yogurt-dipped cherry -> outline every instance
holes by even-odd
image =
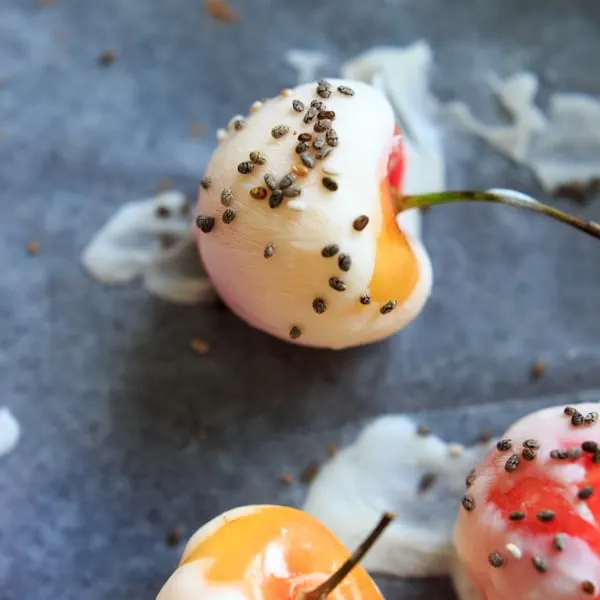
[[[600,237],[599,226],[582,222],[516,193],[456,192],[410,196],[403,194],[402,183],[405,164],[401,140],[391,104],[379,90],[364,83],[334,79],[301,85],[263,103],[255,103],[247,117],[235,117],[223,133],[202,179],[198,202],[197,243],[206,271],[225,304],[247,323],[282,339],[309,346],[340,348],[369,343],[386,338],[406,326],[420,313],[431,291],[432,275],[429,257],[417,234],[398,222],[398,214],[409,209],[457,201],[499,202],[542,212]]]
[[[294,600],[383,600],[378,588],[359,562],[394,517],[386,512],[372,532],[352,555],[326,527],[309,514],[294,508],[270,505],[244,506],[225,512],[199,529],[188,542],[179,565],[157,596],[157,600]]]
[[[532,413],[515,423],[502,437],[497,446],[467,478],[467,487],[455,528],[454,540],[458,556],[467,577],[481,600],[581,600],[600,597],[600,426],[597,422],[600,405],[591,403],[567,407],[553,407]]]

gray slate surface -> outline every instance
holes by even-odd
[[[294,83],[294,73],[281,59],[288,47],[318,48],[329,54],[334,75],[342,61],[375,44],[406,44],[425,36],[436,52],[435,90],[443,99],[462,98],[477,104],[481,115],[490,116],[489,94],[481,82],[489,67],[504,75],[525,67],[539,73],[546,84],[542,96],[553,89],[600,92],[596,63],[600,48],[600,8],[588,1],[502,2],[423,0],[237,1],[244,20],[236,27],[209,20],[196,0],[60,0],[43,9],[33,0],[0,0],[0,132],[0,403],[10,406],[25,430],[19,449],[0,463],[0,600],[151,600],[176,563],[179,550],[165,546],[165,533],[180,523],[187,534],[226,507],[253,502],[302,502],[302,485],[281,486],[281,473],[296,473],[312,459],[323,459],[325,443],[350,439],[364,419],[382,412],[419,410],[444,435],[468,443],[481,428],[492,425],[498,433],[528,407],[575,400],[578,390],[600,400],[599,248],[593,240],[553,222],[509,209],[455,206],[428,212],[423,223],[436,274],[434,294],[422,316],[399,336],[376,346],[334,353],[292,347],[250,329],[225,310],[173,307],[150,297],[137,285],[108,290],[88,278],[77,262],[82,247],[122,202],[152,194],[158,178],[167,177],[192,194],[213,145],[214,131],[255,100]],[[494,154],[479,141],[449,140],[451,185],[516,187],[539,195],[531,176]],[[452,598],[447,581],[414,583],[383,581],[389,599]],[[600,204],[581,207],[551,199],[574,213],[600,221]],[[539,357],[548,363],[548,375],[535,384],[529,380],[529,365]],[[211,343],[210,355],[199,358],[188,349],[189,339],[199,336]],[[101,69],[95,59],[104,48],[115,48],[117,61]],[[203,138],[188,137],[189,122],[203,120],[209,133]],[[28,257],[24,246],[33,238],[42,243],[40,256]],[[205,442],[194,439],[200,427],[208,430]]]

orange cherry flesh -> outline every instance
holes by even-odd
[[[210,582],[245,582],[252,578],[254,586],[258,585],[265,600],[297,600],[301,593],[309,591],[321,583],[341,566],[350,554],[340,541],[322,524],[313,517],[297,509],[280,506],[263,506],[248,514],[233,517],[203,540],[182,559],[181,565],[206,557],[213,559],[206,576]],[[333,600],[344,600],[359,597],[363,600],[383,600],[376,586],[362,566],[357,565],[335,590],[328,596]],[[269,555],[278,557],[270,563]]]
[[[401,190],[404,170],[405,166],[404,155],[399,129],[396,125],[394,132],[394,143],[388,159],[387,177],[382,180],[380,187],[380,199],[382,215],[382,226],[377,240],[376,257],[373,275],[369,285],[370,296],[373,301],[384,303],[394,299],[400,305],[408,298],[414,289],[419,279],[419,272],[417,260],[405,236],[398,226],[396,220],[396,216],[390,195],[390,189]]]

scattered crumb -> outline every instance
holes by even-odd
[[[583,205],[588,204],[600,191],[600,178],[595,178],[588,181],[571,181],[559,186],[552,191],[555,196],[562,197],[572,200],[577,203]]]
[[[196,435],[196,439],[199,441],[204,441],[207,437],[207,432],[205,428],[201,428],[197,431]]]
[[[172,547],[177,546],[180,542],[183,536],[183,531],[181,526],[177,526],[169,532],[166,537],[166,542],[168,546]]]
[[[290,474],[283,474],[280,479],[283,484],[290,485],[293,481],[293,476]]]
[[[416,431],[418,435],[423,436],[427,436],[431,434],[431,430],[428,426],[424,425],[419,425]]]
[[[161,178],[157,181],[156,186],[157,192],[162,192],[167,191],[173,189],[173,182],[167,178]]]
[[[425,473],[422,477],[418,485],[418,493],[422,493],[426,491],[431,488],[437,479],[437,475],[434,473]]]
[[[39,254],[41,247],[40,243],[35,240],[29,241],[26,247],[28,253],[32,256]]]
[[[66,33],[64,30],[60,29],[53,32],[53,36],[55,40],[55,41],[59,42],[62,41],[66,39]]]
[[[191,349],[195,352],[200,355],[206,355],[209,351],[210,348],[207,342],[199,338],[194,338],[196,339],[191,340],[190,345]]]
[[[226,0],[204,0],[204,9],[210,16],[216,20],[227,23],[238,23],[241,19],[239,14],[230,7]]]
[[[116,58],[116,55],[113,49],[107,49],[102,51],[98,57],[98,64],[102,66],[108,66],[113,63]]]
[[[319,466],[316,462],[312,462],[300,473],[300,481],[305,484],[311,483],[315,478],[319,472]]]
[[[448,451],[448,455],[451,457],[459,457],[463,455],[464,451],[464,446],[461,444],[455,443],[451,443],[447,445]]]
[[[547,368],[546,363],[538,359],[532,366],[531,371],[531,376],[533,380],[537,380],[541,378],[546,372]]]
[[[198,137],[204,135],[205,131],[205,127],[203,123],[200,121],[193,121],[190,123],[189,130],[189,134],[194,137]]]
[[[328,444],[326,447],[326,451],[329,457],[330,456],[331,457],[335,455],[338,451],[338,446],[335,444]]]
[[[492,439],[493,435],[493,431],[489,428],[485,428],[480,434],[477,439],[478,443],[485,443],[489,442]]]
[[[159,244],[163,250],[168,250],[172,248],[177,242],[177,238],[171,235],[167,234],[161,234],[158,236]]]
[[[170,217],[171,215],[171,210],[166,206],[161,205],[157,206],[154,212],[156,217],[161,219],[165,219]]]
[[[4,86],[5,84],[6,86],[7,80],[5,78],[0,77],[0,88]]]

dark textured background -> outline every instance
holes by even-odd
[[[79,254],[91,236],[123,202],[151,194],[162,177],[193,194],[213,144],[215,130],[255,100],[294,83],[294,73],[281,56],[290,47],[322,49],[330,56],[329,74],[336,74],[340,63],[374,44],[408,44],[424,36],[433,46],[436,62],[432,86],[442,99],[463,99],[475,104],[481,116],[491,115],[489,92],[481,82],[490,67],[504,76],[524,67],[538,73],[543,80],[542,102],[553,89],[600,92],[596,61],[600,51],[600,6],[586,1],[493,2],[434,0],[302,0],[237,0],[242,22],[234,27],[210,20],[197,0],[61,0],[41,9],[34,0],[0,0],[0,255],[0,404],[9,405],[23,426],[23,439],[14,453],[0,461],[0,600],[151,600],[176,564],[180,549],[167,547],[164,536],[178,524],[186,534],[227,507],[254,502],[302,502],[303,484],[281,485],[281,473],[298,474],[309,461],[325,457],[325,444],[350,438],[363,419],[385,411],[457,409],[423,416],[442,434],[467,443],[486,425],[499,431],[528,406],[573,400],[576,390],[600,400],[600,267],[598,243],[562,225],[510,209],[456,206],[432,210],[424,218],[424,234],[435,268],[435,292],[421,317],[401,334],[382,344],[343,352],[314,351],[286,345],[251,329],[221,308],[178,308],[149,297],[138,285],[109,290],[89,279],[78,264]],[[449,139],[450,185],[519,187],[529,193],[540,194],[529,173],[516,168],[476,140]],[[438,597],[451,598],[447,582],[388,584],[383,585],[390,598],[423,599],[438,586]],[[549,199],[575,213],[600,220],[600,203],[585,207]],[[212,351],[202,358],[188,349],[191,337],[207,339]],[[529,366],[538,358],[547,362],[547,376],[532,383]],[[107,47],[115,50],[116,62],[100,68],[96,57]],[[188,136],[190,121],[204,121],[207,135],[199,139]],[[24,248],[32,238],[41,242],[41,254],[31,258]],[[523,400],[498,407],[510,398]],[[206,440],[195,438],[205,428]]]

